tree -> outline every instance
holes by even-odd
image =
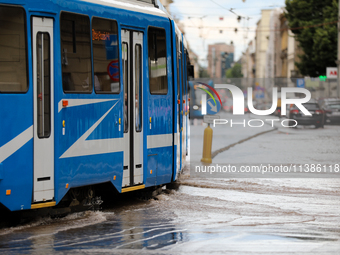
[[[226,77],[229,78],[239,78],[243,77],[242,72],[242,65],[238,63],[235,63],[233,67],[227,70],[226,71]]]
[[[199,69],[199,78],[209,78],[210,77],[206,68],[200,66]]]
[[[326,73],[326,67],[336,66],[335,62],[337,58],[337,36],[338,4],[337,0],[286,0],[286,10],[285,17],[287,18],[289,27],[297,29],[292,29],[296,39],[299,43],[304,54],[299,55],[300,60],[299,63],[295,63],[301,74],[306,76],[317,77]]]

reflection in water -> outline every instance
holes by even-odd
[[[115,215],[115,224],[111,228],[111,233],[120,233],[120,235],[111,240],[110,247],[118,249],[158,249],[175,243],[179,241],[177,237],[181,235],[180,230],[175,228],[171,218],[163,217],[162,213],[157,212],[153,206],[145,205],[145,208],[132,208],[129,210],[125,210]]]
[[[340,221],[338,213],[339,205],[337,194],[331,192],[330,185],[338,188],[339,180],[306,180],[271,180],[267,179],[255,180],[246,179],[242,180],[201,180],[188,178],[181,180],[183,184],[179,190],[157,196],[157,200],[142,201],[131,200],[122,205],[115,205],[103,211],[75,213],[60,219],[44,218],[15,228],[0,229],[0,252],[7,254],[22,252],[32,254],[71,253],[113,253],[117,254],[146,253],[168,254],[189,253],[199,253],[204,254],[230,252],[257,252],[261,254],[266,251],[270,254],[277,252],[286,252],[298,254],[313,251],[323,253],[338,254],[339,249],[340,227],[334,223]]]
[[[105,247],[105,249],[157,249],[171,245],[176,243],[182,241],[182,236],[181,229],[176,228],[168,214],[160,211],[148,202],[135,204],[133,201],[132,204],[117,210],[112,209],[102,212],[86,212],[73,214],[61,219],[56,219],[44,218],[23,226],[0,230],[0,251],[7,252],[26,251],[30,253],[43,253],[48,254],[70,250],[91,250]]]
[[[43,251],[45,254],[49,254],[53,253],[54,249],[54,238],[55,236],[50,234],[51,230],[53,231],[53,227],[52,225],[52,229],[48,228],[44,228],[40,227],[41,228],[33,228],[30,232],[30,236],[32,236],[30,248],[34,250],[38,251],[41,250],[44,246]]]

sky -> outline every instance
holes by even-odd
[[[216,43],[223,42],[230,44],[232,40],[235,47],[235,61],[237,61],[245,50],[247,45],[255,36],[256,23],[261,19],[261,9],[273,9],[285,6],[285,0],[269,0],[265,1],[251,0],[175,0],[170,6],[170,11],[173,17],[177,18],[184,26],[186,37],[192,50],[199,56],[200,64],[207,67],[207,61],[206,61],[208,45]],[[238,15],[242,17],[239,23],[237,19]],[[237,27],[237,32],[234,31]]]

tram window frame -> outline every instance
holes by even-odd
[[[92,45],[91,38],[92,40],[91,29],[91,21],[89,16],[84,14],[62,11],[60,14],[60,40],[61,56],[62,78],[62,86],[64,94],[92,94],[93,90],[92,55]],[[86,70],[87,78],[83,79],[86,75],[81,78],[79,76],[73,75],[73,77],[77,77],[79,84],[75,82],[69,83],[73,80],[72,75],[75,72],[68,72],[64,71],[64,66],[68,66],[68,60],[67,55],[72,54],[76,54],[77,46],[79,49],[79,42],[76,37],[77,30],[76,29],[75,20],[75,16],[84,18],[84,22],[86,19],[87,24],[83,23],[82,26],[87,26],[88,30],[88,35],[87,37],[89,45],[87,51],[88,56],[86,58],[87,64],[89,69]],[[62,26],[63,28],[62,22],[72,21],[72,52],[64,52],[65,46],[63,43],[63,35]],[[76,90],[74,87],[74,90],[64,88],[67,86],[69,87],[76,86],[85,88],[83,84],[88,86],[88,90]],[[66,86],[65,81],[68,78],[68,83]],[[66,18],[62,19],[65,14]],[[85,62],[84,58],[81,62]]]
[[[16,9],[22,11],[23,25],[22,23],[23,29],[24,30],[19,33],[23,32],[24,38],[23,47],[24,45],[24,56],[22,62],[21,59],[22,56],[20,52],[19,55],[19,61],[2,61],[0,58],[0,63],[3,62],[15,62],[16,67],[18,62],[26,67],[21,69],[26,71],[24,76],[26,80],[22,83],[19,83],[19,86],[23,88],[16,90],[2,90],[2,86],[5,86],[7,82],[8,83],[14,83],[11,81],[4,82],[0,80],[0,90],[0,94],[25,94],[28,92],[29,88],[29,80],[28,59],[28,49],[27,28],[27,14],[24,8],[20,6],[12,6],[0,4],[0,8],[9,8]],[[23,50],[20,44],[19,45],[19,52]],[[21,76],[22,78],[22,75],[17,75],[17,77]]]
[[[149,26],[148,29],[148,33],[147,37],[148,41],[148,69],[149,75],[149,90],[151,95],[168,95],[169,91],[168,80],[167,59],[167,48],[166,31],[164,28],[158,27]],[[155,58],[158,59],[157,56],[158,54],[157,49],[158,51],[157,46],[159,44],[155,44],[155,36],[153,35],[156,35],[156,42],[157,40],[157,34],[154,32],[158,30],[160,32],[164,33],[164,42],[165,48],[164,46],[165,52],[165,75],[161,76],[162,77],[166,76],[161,81],[163,80],[162,86],[164,86],[163,88],[153,89],[151,83],[156,79],[157,81],[159,77],[152,78],[151,75],[151,60],[150,55],[152,49],[154,52]],[[153,48],[150,44],[150,36],[152,36]]]
[[[120,70],[119,51],[120,41],[119,43],[118,23],[116,20],[93,16],[91,22],[91,36],[92,40],[91,41],[93,57],[93,74],[94,80],[93,82],[94,86],[94,90],[96,94],[120,94],[121,90],[120,83]],[[97,77],[99,83],[100,81],[97,74],[96,76],[96,61],[95,58],[96,51],[94,45],[94,41],[96,41],[94,38],[94,24],[96,21],[100,21],[109,22],[112,29],[116,31],[116,34],[113,31],[111,35],[115,35],[117,36],[117,43],[116,54],[117,58],[116,58],[118,66],[118,81],[116,81],[117,85],[118,91],[111,91],[112,87],[110,87],[110,90],[97,90],[96,87],[96,77]],[[110,59],[106,61],[110,63],[115,60],[114,59]],[[101,30],[98,32],[102,32],[106,33],[108,31],[106,30]],[[106,70],[106,75],[109,76],[108,73],[108,66]],[[109,83],[113,81],[111,77],[109,77]],[[105,43],[104,46],[106,48]],[[115,26],[115,28],[112,27]]]

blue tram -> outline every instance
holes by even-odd
[[[192,75],[186,43],[181,32],[162,6],[153,0],[130,1],[108,0],[74,0],[70,1],[48,0],[43,2],[32,0],[0,0],[0,172],[0,204],[12,211],[56,206],[69,192],[93,185],[111,183],[119,193],[155,187],[174,182],[183,167],[187,152],[188,116],[188,77]]]

